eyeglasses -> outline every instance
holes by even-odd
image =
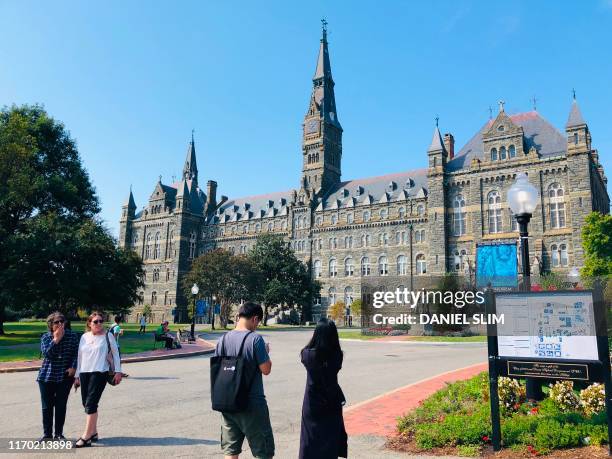
[[[56,325],[65,323],[65,320],[57,320],[53,321],[53,324]]]
[[[101,324],[105,322],[102,320],[93,320],[92,323],[95,324]]]

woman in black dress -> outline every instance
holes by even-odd
[[[339,457],[347,458],[347,436],[344,425],[342,408],[345,403],[345,397],[338,383],[337,375],[342,365],[343,355],[340,347],[338,333],[334,322],[324,318],[318,322],[311,340],[301,352],[301,360],[307,371],[307,381],[303,403],[299,459],[335,459]]]

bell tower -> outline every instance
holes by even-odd
[[[322,35],[316,69],[313,79],[313,87],[308,110],[304,118],[302,151],[303,155],[303,166],[300,187],[315,193],[322,192],[324,193],[339,183],[341,176],[342,134],[343,130],[338,120],[334,92],[334,82],[332,77],[327,38],[327,22],[322,19]]]

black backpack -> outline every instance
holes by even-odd
[[[250,385],[247,381],[246,363],[243,354],[244,344],[247,338],[252,332],[251,330],[243,339],[237,356],[225,356],[225,341],[223,336],[218,355],[214,356],[210,360],[211,397],[213,410],[222,412],[233,413],[246,410],[248,403],[248,397]]]

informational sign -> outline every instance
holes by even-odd
[[[518,274],[517,247],[515,242],[511,243],[478,245],[476,251],[476,283],[478,288],[490,286],[493,288],[516,288],[518,283]]]
[[[196,316],[202,316],[206,315],[208,309],[208,305],[206,301],[201,299],[201,300],[196,301]]]
[[[574,364],[538,362],[520,361],[507,360],[507,375],[521,378],[525,377],[553,379],[563,379],[580,380],[589,381],[589,374],[588,365],[584,364]]]
[[[593,306],[592,292],[577,292],[523,293],[496,293],[496,313],[504,316],[504,322],[497,325],[498,353],[499,357],[514,357],[565,360],[598,360],[598,351]]]

